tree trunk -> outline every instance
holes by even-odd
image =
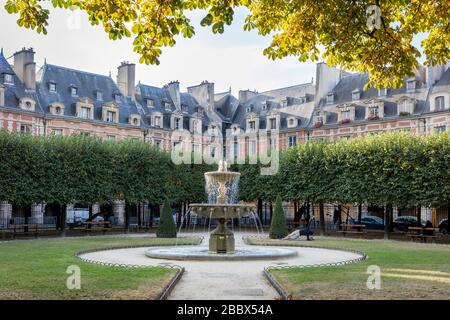
[[[61,208],[60,217],[61,218],[60,225],[60,233],[62,237],[65,237],[66,235],[66,229],[67,211],[67,205],[65,204],[60,207]]]
[[[269,204],[269,215],[270,213],[269,220],[269,225],[271,224],[273,213],[273,205],[271,201]]]
[[[447,231],[450,235],[450,200],[447,205],[447,220],[448,218],[447,223]]]
[[[421,221],[421,206],[418,206],[416,210],[417,210],[417,226],[422,226]]]
[[[324,236],[325,234],[325,218],[324,209],[324,205],[322,201],[320,201],[319,204],[319,209],[320,227],[320,232],[321,236]]]
[[[358,224],[361,224],[362,210],[362,206],[360,203],[358,206]]]
[[[389,205],[386,205],[384,209],[384,216],[383,220],[384,224],[384,239],[388,239],[389,237]]]
[[[338,229],[341,230],[342,230],[342,225],[341,227],[342,221],[342,206],[340,205],[338,205]]]

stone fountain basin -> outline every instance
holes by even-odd
[[[210,252],[207,248],[202,246],[188,247],[179,246],[181,247],[174,247],[152,248],[145,251],[145,255],[150,258],[158,259],[181,260],[215,261],[225,261],[248,260],[264,260],[283,259],[295,257],[298,255],[297,251],[286,248],[260,247],[255,246],[245,247],[238,247],[233,253],[218,253]]]
[[[200,216],[207,218],[211,218],[218,219],[222,218],[229,219],[241,217],[245,217],[251,214],[251,212],[255,210],[255,208],[253,205],[243,204],[216,204],[201,203],[197,204],[190,204],[189,206],[193,212],[197,213]]]

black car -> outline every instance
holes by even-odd
[[[394,220],[393,225],[394,229],[401,231],[407,231],[409,226],[410,227],[415,227],[419,226],[416,217],[412,216],[400,216]],[[421,224],[420,226],[423,227],[425,226],[425,221],[421,220]]]
[[[448,219],[445,219],[441,221],[438,227],[439,228],[439,232],[444,233],[442,234],[447,234],[448,232]]]
[[[382,219],[376,216],[366,216],[361,218],[361,224],[365,225],[365,228],[368,229],[376,230],[380,230],[384,229],[384,224]]]

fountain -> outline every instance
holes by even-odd
[[[217,220],[217,227],[210,234],[209,247],[201,246],[184,247],[180,246],[174,247],[152,248],[145,251],[145,255],[150,258],[157,259],[184,260],[237,260],[274,259],[287,258],[297,256],[297,251],[285,248],[278,248],[251,246],[240,247],[236,249],[234,236],[232,231],[226,226],[229,219],[254,215],[255,206],[250,204],[237,203],[238,185],[240,177],[240,173],[227,171],[227,162],[221,160],[217,171],[209,172],[205,172],[205,188],[208,195],[208,202],[190,204],[189,210],[202,217]]]
[[[209,252],[220,254],[227,253],[235,253],[235,244],[233,232],[226,226],[228,219],[249,216],[254,209],[254,205],[233,203],[237,196],[237,187],[241,173],[235,172],[229,172],[227,169],[227,162],[220,160],[218,171],[209,172],[205,172],[206,190],[208,194],[208,203],[204,204],[199,204],[195,203],[190,205],[191,211],[196,213],[200,216],[212,219],[217,219],[218,224],[216,229],[211,232],[209,242]]]

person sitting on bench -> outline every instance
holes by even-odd
[[[302,236],[306,236],[307,240],[307,241],[311,241],[315,239],[311,238],[314,233],[315,232],[311,230],[311,226],[314,220],[314,215],[308,222],[305,228],[300,228],[294,231],[290,234],[281,240],[296,240],[300,238]]]

